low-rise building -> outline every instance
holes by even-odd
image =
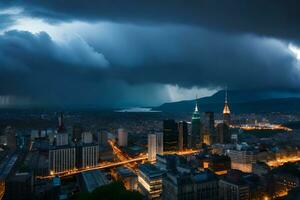
[[[142,164],[139,166],[138,173],[138,183],[139,191],[143,194],[149,199],[161,199],[162,187],[162,178],[163,172],[156,167],[155,165],[149,164]]]

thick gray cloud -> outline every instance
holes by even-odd
[[[118,79],[125,80],[132,84],[151,83],[174,84],[178,84],[183,87],[190,87],[194,86],[205,87],[223,87],[226,85],[231,88],[238,89],[298,89],[300,80],[299,73],[299,64],[292,52],[288,48],[288,42],[269,38],[246,34],[243,35],[218,33],[191,26],[160,26],[151,28],[147,27],[142,28],[130,25],[111,26],[101,27],[113,30],[113,38],[117,38],[117,42],[114,40],[110,40],[111,35],[103,35],[100,40],[97,32],[94,36],[86,36],[90,42],[98,48],[111,60],[112,66],[111,73]]]
[[[146,0],[118,0],[114,1],[108,0],[91,0],[87,1],[79,0],[66,1],[56,0],[47,1],[33,0],[16,0],[2,3],[2,6],[19,6],[25,8],[25,13],[33,16],[45,18],[50,21],[78,20],[101,20],[143,24],[148,23],[156,24],[161,23],[173,24],[175,23],[195,25],[212,29],[233,32],[241,32],[254,33],[271,36],[289,38],[299,39],[300,11],[299,13],[300,2],[296,0],[269,0],[265,1],[257,0],[244,0],[240,1],[234,0],[191,0],[187,1],[183,0],[154,0],[150,1]]]
[[[159,93],[158,86],[154,85],[146,85],[130,87],[122,80],[115,80],[107,76],[107,71],[109,67],[108,62],[101,53],[95,51],[83,41],[81,39],[70,41],[68,44],[60,45],[54,42],[47,33],[44,32],[34,35],[28,32],[10,31],[0,37],[0,81],[0,96],[13,96],[27,99],[26,103],[41,105],[94,105],[102,107],[118,107],[124,105],[141,105],[143,103],[147,105],[151,103],[156,104],[167,97]],[[146,98],[155,95],[162,96],[153,101],[145,101]],[[146,94],[140,93],[145,89],[151,91]]]

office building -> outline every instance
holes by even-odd
[[[208,171],[203,172],[194,174],[188,173],[168,172],[163,179],[163,196],[162,194],[164,200],[187,200],[185,199],[191,200],[195,199],[200,200],[218,200],[218,178],[212,173]]]
[[[220,123],[216,125],[216,142],[222,144],[226,144],[231,143],[231,134],[230,129],[228,125],[229,124],[224,123]]]
[[[212,112],[205,112],[203,121],[202,136],[202,143],[209,144],[209,145],[215,142],[216,140],[215,128],[214,119],[214,113]]]
[[[118,145],[121,147],[126,147],[128,142],[128,134],[124,129],[120,128],[119,130],[118,128]]]
[[[231,161],[231,168],[234,169],[241,170],[239,171],[250,173],[252,172],[252,166],[256,161],[256,157],[254,152],[250,150],[243,150],[245,149],[238,150],[232,149],[234,150],[228,150],[227,155],[230,157]]]
[[[78,168],[82,168],[93,167],[97,165],[98,165],[99,157],[99,146],[96,144],[90,143],[92,144],[83,144],[79,146],[76,147],[76,167]]]
[[[178,124],[179,140],[178,138],[179,151],[181,151],[188,148],[188,126],[187,122],[183,121],[180,121]]]
[[[156,144],[156,134],[148,134],[148,161],[153,162],[156,160],[156,152],[157,154],[156,149],[157,149]]]
[[[10,177],[6,182],[6,186],[4,198],[6,200],[24,200],[33,199],[33,178],[31,174],[29,173],[18,173]]]
[[[249,186],[245,180],[243,178],[240,172],[238,171],[232,170],[224,177],[219,181],[219,193],[220,199],[225,200],[249,200],[250,198],[250,190]]]
[[[202,138],[201,133],[201,123],[200,112],[199,114],[197,99],[196,102],[195,109],[192,116],[192,124],[191,141],[191,146],[192,148],[196,148],[200,146],[200,139]]]
[[[87,131],[86,131],[82,133],[82,143],[85,144],[89,144],[93,143],[93,134],[91,132]]]
[[[158,132],[157,134],[156,132],[156,145],[157,147],[156,154],[163,155],[163,134],[162,132]]]
[[[171,151],[178,150],[178,127],[176,122],[174,121],[176,120],[169,119],[163,121],[163,145],[164,151]]]
[[[138,173],[138,183],[139,191],[149,199],[159,199],[161,198],[162,188],[162,178],[163,172],[161,171],[155,166],[151,164],[142,164],[139,166]]]
[[[56,173],[69,171],[75,169],[75,158],[76,160],[75,148],[73,147],[64,147],[66,146],[62,147],[50,148],[49,153],[49,166],[50,174],[54,174]]]

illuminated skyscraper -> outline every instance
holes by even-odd
[[[225,124],[230,125],[231,122],[230,111],[228,104],[228,98],[227,89],[225,92],[225,99],[223,113],[223,117],[224,123],[227,123]]]
[[[194,112],[192,116],[192,125],[191,142],[192,148],[196,148],[200,143],[201,133],[201,121],[200,114],[198,108],[197,100],[196,99],[196,103]]]
[[[157,152],[155,153],[162,155],[163,155],[163,134],[162,132],[158,132],[157,134],[156,132],[156,138]]]
[[[154,134],[148,134],[148,161],[152,162],[156,160],[156,148],[157,150],[156,143],[156,135]]]

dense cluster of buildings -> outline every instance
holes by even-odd
[[[216,143],[224,144],[231,143],[232,139],[232,135],[230,131],[230,126],[231,122],[230,117],[230,111],[227,100],[227,95],[226,95],[223,112],[223,120],[219,121],[215,125],[214,112],[205,112],[202,120],[199,110],[197,102],[193,113],[191,122],[182,121],[178,122],[172,119],[164,120],[163,125],[163,131],[164,151],[182,151],[186,149],[195,149],[200,148],[206,145],[210,145]]]
[[[138,191],[147,199],[180,200],[259,200],[274,199],[284,196],[300,187],[300,167],[298,163],[300,159],[300,146],[293,140],[293,144],[287,145],[291,138],[284,140],[285,136],[279,138],[262,138],[258,140],[251,137],[240,139],[240,131],[236,129],[236,123],[232,118],[226,95],[221,119],[212,112],[200,112],[197,100],[191,120],[185,120],[165,119],[160,125],[160,129],[150,126],[147,133],[133,138],[126,128],[118,128],[112,133],[108,131],[93,131],[88,128],[84,128],[78,123],[72,124],[72,128],[66,127],[63,113],[59,114],[56,129],[31,130],[29,139],[18,137],[15,130],[9,126],[4,129],[4,134],[0,135],[0,199],[19,200],[33,198],[47,200],[66,199],[80,191],[91,192],[97,188],[110,183],[114,180],[118,180],[122,182],[127,190]],[[125,161],[132,158],[144,158],[140,160],[111,167],[107,171],[96,169],[96,167],[106,163],[111,164]],[[65,182],[64,175],[75,172],[71,177],[70,175]],[[293,162],[293,164],[284,165],[288,161]],[[114,147],[118,150],[120,155],[114,151]]]

